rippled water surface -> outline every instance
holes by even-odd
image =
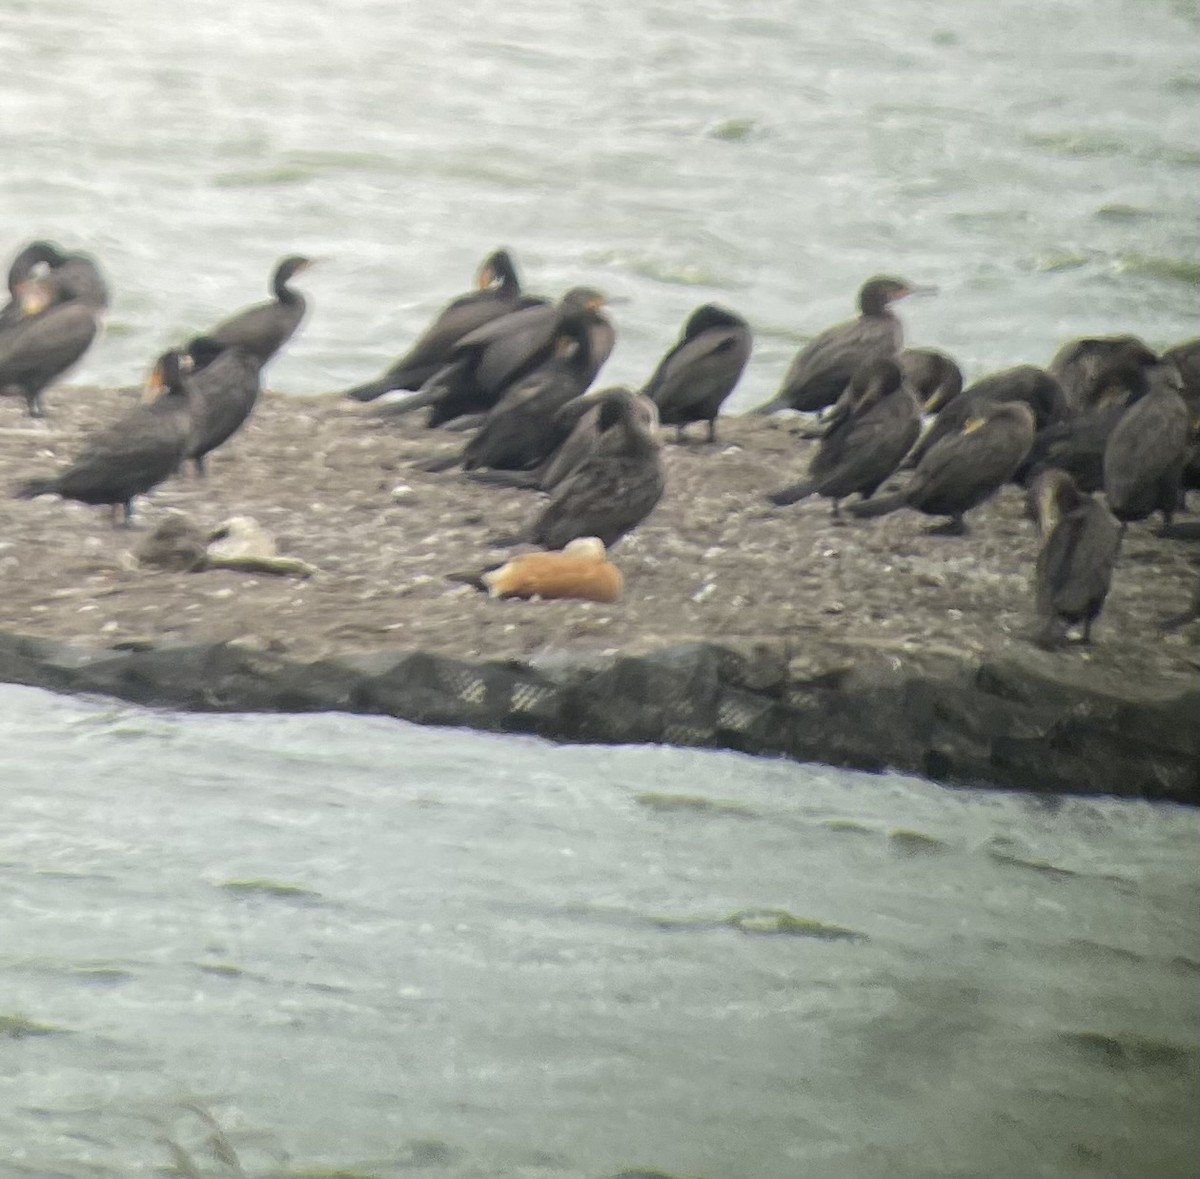
[[[1184,0],[1003,0],[990,4],[698,0],[618,0],[605,6],[533,3],[394,4],[375,0],[221,0],[164,8],[147,0],[11,0],[0,9],[1,219],[5,252],[37,233],[97,252],[117,292],[108,336],[73,379],[133,382],[160,348],[262,294],[273,260],[297,249],[328,260],[304,279],[315,311],[272,379],[295,392],[337,388],[375,374],[449,297],[465,289],[478,258],[501,242],[515,249],[531,287],[552,294],[583,280],[630,300],[616,310],[621,337],[606,376],[639,383],[694,305],[715,298],[746,313],[759,337],[751,368],[731,407],[747,407],[772,392],[793,350],[810,333],[849,314],[859,282],[879,269],[941,285],[942,297],[904,307],[912,341],[951,349],[970,372],[1015,362],[1044,363],[1067,335],[1129,330],[1161,345],[1196,333],[1199,48],[1195,7]]]
[[[1200,934],[1196,924],[1197,812],[1169,806],[949,791],[925,783],[678,749],[565,747],[354,717],[184,717],[0,688],[0,759],[5,767],[0,884],[0,1176],[151,1175],[181,1148],[204,1174],[227,1174],[205,1147],[213,1122],[251,1175],[608,1176],[636,1167],[724,1179],[799,1176],[1189,1175],[1195,1165]]]

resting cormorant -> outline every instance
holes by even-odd
[[[743,372],[752,348],[752,332],[746,321],[736,313],[713,304],[704,304],[692,312],[678,341],[664,356],[642,391],[657,404],[662,425],[676,426],[677,442],[683,443],[685,425],[694,421],[708,422],[708,442],[715,443],[715,423],[721,405],[735,387]]]
[[[605,442],[558,485],[530,531],[531,542],[548,549],[560,549],[579,537],[596,536],[609,548],[643,521],[658,503],[666,484],[658,439],[646,427],[635,395],[627,391],[615,391],[601,405],[599,426]]]
[[[0,311],[0,335],[8,327],[21,319],[26,312],[22,297],[24,285],[42,269],[60,265],[67,260],[67,256],[55,243],[39,240],[30,243],[18,252],[10,266],[7,278],[9,301]],[[48,296],[45,300],[47,304],[53,300]]]
[[[488,485],[550,492],[569,476],[597,450],[612,445],[623,444],[624,426],[614,429],[611,422],[601,429],[603,403],[614,397],[631,397],[643,429],[653,435],[660,425],[658,411],[653,401],[641,394],[633,394],[625,387],[613,386],[575,398],[555,414],[559,426],[571,429],[563,443],[538,467],[527,471],[491,470],[475,470],[468,472],[467,477],[472,481]]]
[[[1071,625],[1083,624],[1083,642],[1090,642],[1091,625],[1101,611],[1108,594],[1122,536],[1122,527],[1109,510],[1094,497],[1080,491],[1066,472],[1050,467],[1036,476],[1029,487],[1036,509],[1041,542],[1035,573],[1037,612],[1040,626],[1035,642],[1047,649],[1064,644]]]
[[[76,297],[47,306],[14,322],[0,336],[0,392],[24,395],[30,417],[44,417],[41,399],[43,391],[82,357],[97,335],[102,310]]]
[[[968,531],[962,515],[994,495],[1019,469],[1034,439],[1034,414],[1024,401],[1006,402],[987,401],[977,406],[977,415],[967,421],[957,433],[946,436],[927,451],[904,488],[895,493],[850,505],[852,515],[864,517],[880,516],[906,506],[929,515],[950,517],[949,523],[932,531],[948,535],[963,535]]]
[[[890,304],[912,294],[933,292],[934,288],[918,288],[899,278],[877,276],[867,281],[859,291],[860,318],[825,329],[800,351],[794,359],[776,397],[752,411],[757,414],[769,414],[786,408],[814,412],[835,403],[861,364],[874,359],[895,360],[903,347],[903,327],[890,309]]]
[[[315,265],[312,260],[299,256],[289,256],[281,260],[274,270],[270,286],[274,298],[270,301],[252,306],[236,313],[204,334],[223,347],[239,346],[254,354],[264,366],[298,329],[306,311],[305,297],[289,285],[291,278]]]
[[[243,426],[253,411],[260,392],[261,360],[254,354],[241,346],[225,347],[209,337],[199,336],[189,342],[186,351],[192,363],[192,371],[187,383],[191,399],[192,425],[183,458],[192,459],[196,476],[205,477],[205,457],[226,441]]]
[[[155,367],[164,391],[151,401],[141,403],[116,423],[92,435],[75,461],[64,471],[52,477],[31,480],[15,490],[17,498],[33,498],[47,493],[89,504],[112,504],[114,525],[118,506],[123,508],[125,526],[132,526],[134,496],[147,492],[174,472],[182,459],[192,424],[188,391],[184,383],[179,352],[165,352]]]
[[[916,466],[927,451],[942,438],[959,431],[967,420],[977,415],[980,407],[985,403],[1022,402],[1028,404],[1034,415],[1036,429],[1041,430],[1068,417],[1069,411],[1063,392],[1057,380],[1044,370],[1032,365],[1019,365],[981,378],[944,405],[914,448],[905,466]]]
[[[502,316],[467,334],[454,346],[446,363],[410,398],[385,407],[384,412],[395,416],[429,405],[428,426],[436,427],[464,416],[489,412],[512,386],[539,367],[550,357],[559,316],[559,306],[542,302]],[[610,320],[599,314],[592,317],[589,327],[592,371],[587,381],[588,385],[612,352],[616,336]]]
[[[898,362],[906,384],[913,391],[924,413],[934,413],[959,396],[963,390],[963,375],[959,366],[948,354],[932,348],[906,348],[900,352]]]
[[[1150,391],[1124,412],[1110,433],[1103,455],[1104,492],[1110,509],[1123,524],[1143,520],[1156,511],[1161,511],[1164,528],[1170,527],[1173,514],[1179,507],[1182,475],[1187,456],[1190,426],[1188,409],[1178,390],[1180,382],[1177,372],[1172,366],[1162,366],[1163,371],[1152,381]]]
[[[444,308],[404,356],[397,360],[380,378],[348,390],[346,395],[358,401],[371,401],[392,390],[417,390],[446,363],[454,346],[466,335],[499,317],[524,306],[541,305],[544,300],[522,295],[521,286],[514,263],[508,251],[502,249],[494,252],[481,264],[476,277],[476,290],[455,299]]]
[[[811,462],[807,479],[769,495],[770,502],[787,506],[815,493],[833,500],[833,516],[838,518],[840,500],[858,491],[865,500],[897,469],[918,435],[920,423],[920,410],[898,366],[893,361],[879,360],[866,363],[854,374],[849,391],[851,396],[844,410],[831,424]]]
[[[463,452],[462,461],[465,470],[481,467],[523,470],[542,463],[564,440],[571,429],[556,416],[563,407],[583,393],[598,367],[592,354],[592,326],[602,317],[603,295],[588,287],[578,287],[567,292],[559,303],[550,356],[544,363],[512,386],[490,412]]]
[[[1103,488],[1103,456],[1111,433],[1127,410],[1149,392],[1153,379],[1169,379],[1170,367],[1161,366],[1162,372],[1148,369],[1139,361],[1114,351],[1114,358],[1089,377],[1088,397],[1082,409],[1074,415],[1041,428],[1020,474],[1027,480],[1042,469],[1056,468],[1068,473],[1081,491],[1091,493]]]
[[[1046,368],[1059,382],[1072,412],[1079,412],[1095,401],[1095,387],[1097,379],[1102,372],[1123,357],[1152,366],[1158,359],[1138,337],[1123,335],[1108,337],[1094,337],[1074,339],[1062,345]]]

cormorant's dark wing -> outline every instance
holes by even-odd
[[[643,390],[658,406],[664,420],[670,422],[673,416],[690,407],[707,402],[711,397],[728,395],[738,380],[750,354],[751,340],[749,329],[731,326],[706,330],[691,338],[679,341],[662,359]]]
[[[306,306],[302,296],[296,294],[293,302],[270,301],[253,306],[235,314],[204,334],[213,339],[226,348],[241,347],[253,352],[264,364],[287,342],[297,329],[305,313]]]
[[[194,426],[187,448],[188,455],[205,454],[222,444],[244,424],[255,406],[260,390],[260,364],[254,355],[240,348],[232,348],[224,351],[201,371],[190,378],[188,385],[192,398]]]
[[[97,332],[97,320],[94,310],[76,300],[53,306],[23,319],[0,337],[0,385],[25,379],[33,374],[47,380],[63,371],[80,358],[91,344]]]
[[[902,341],[902,327],[893,317],[865,316],[824,330],[799,352],[788,369],[777,397],[798,410],[812,412],[834,403],[861,364],[877,359],[892,359],[898,354]]]
[[[1036,573],[1038,614],[1043,617],[1058,615],[1071,619],[1087,617],[1098,611],[1108,592],[1121,541],[1120,525],[1101,504],[1093,500],[1060,519],[1038,554]]]

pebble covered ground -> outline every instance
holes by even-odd
[[[773,509],[762,495],[804,473],[814,443],[802,439],[798,419],[722,418],[717,445],[678,444],[664,431],[667,491],[655,513],[611,554],[627,578],[624,596],[617,604],[493,601],[445,575],[499,563],[511,549],[494,541],[516,533],[538,512],[538,494],[472,484],[460,472],[425,473],[414,464],[461,448],[465,436],[422,427],[419,414],[389,419],[344,400],[265,394],[246,430],[213,456],[205,482],[183,471],[139,503],[139,532],[111,527],[108,511],[44,497],[32,502],[0,497],[0,629],[103,647],[164,638],[188,642],[239,640],[298,658],[413,647],[471,658],[525,656],[554,648],[641,649],[684,639],[784,642],[798,652],[826,641],[935,648],[968,654],[1029,645],[1036,536],[1015,486],[970,515],[967,539],[927,535],[931,520],[906,510],[881,519],[834,523],[823,499]],[[1200,662],[1195,625],[1165,637],[1156,624],[1188,603],[1195,578],[1195,544],[1158,539],[1149,523],[1130,528],[1107,606],[1089,648],[1074,647],[1055,656],[1150,684],[1164,677],[1195,676]],[[217,570],[189,573],[137,568],[130,550],[171,509],[210,527],[234,515],[252,516],[276,537],[281,554],[301,558],[321,570],[309,580]],[[45,425],[29,421],[19,400],[0,399],[0,479],[4,488],[67,463],[88,431],[115,419],[139,394],[131,390],[65,388],[50,391]]]

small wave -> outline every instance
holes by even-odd
[[[258,896],[291,901],[307,904],[318,903],[324,900],[320,893],[296,884],[263,878],[228,879],[218,883],[217,887],[239,896],[252,897]]]
[[[640,805],[659,812],[688,812],[714,814],[745,818],[759,818],[761,813],[749,806],[735,801],[698,795],[670,794],[655,792],[643,792],[635,795],[635,801]]]

